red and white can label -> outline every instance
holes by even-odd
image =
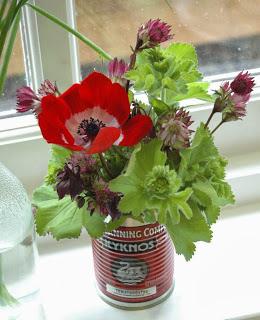
[[[157,224],[142,225],[135,227],[126,227],[122,226],[110,233],[106,233],[102,238],[93,241],[93,251],[95,272],[98,286],[103,295],[109,297],[116,305],[116,301],[130,303],[142,303],[157,299],[157,300],[172,288],[173,284],[173,277],[174,265],[173,261],[174,253],[173,246],[165,227],[156,223]]]

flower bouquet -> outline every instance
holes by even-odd
[[[228,162],[219,153],[214,143],[213,133],[221,126],[228,122],[238,120],[245,116],[247,103],[254,85],[254,78],[247,72],[240,72],[233,81],[222,84],[218,90],[209,93],[209,83],[205,82],[198,68],[198,61],[195,49],[191,44],[174,42],[163,48],[160,44],[173,38],[170,25],[158,20],[150,20],[139,28],[136,43],[132,50],[129,64],[116,58],[109,62],[107,75],[95,71],[87,76],[81,83],[74,84],[62,94],[56,85],[46,79],[37,93],[27,86],[17,91],[18,101],[17,110],[21,112],[32,110],[36,115],[43,137],[51,146],[52,152],[45,183],[35,191],[33,201],[36,211],[36,227],[39,235],[52,234],[55,239],[70,238],[78,238],[84,227],[92,238],[99,238],[125,225],[126,221],[130,218],[138,224],[149,224],[166,227],[177,253],[190,260],[195,251],[195,242],[200,241],[210,242],[212,236],[211,225],[217,221],[221,207],[235,202],[230,186],[225,180],[225,169]],[[182,102],[189,99],[199,99],[213,104],[212,111],[207,122],[194,126],[191,115]],[[222,119],[215,129],[209,130],[210,119],[217,113],[222,113]]]

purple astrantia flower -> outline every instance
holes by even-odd
[[[163,141],[164,147],[172,149],[181,149],[185,148],[189,146],[189,138],[192,131],[188,127],[194,122],[191,121],[191,117],[188,112],[182,108],[173,113],[168,114],[161,119],[160,128],[158,133],[158,137]]]
[[[255,84],[254,79],[254,77],[250,75],[248,71],[244,73],[242,70],[230,84],[230,87],[233,93],[243,96],[251,93]]]
[[[96,202],[96,206],[91,203],[90,202],[89,207],[92,207],[92,212],[96,207],[100,212],[100,213],[106,216],[110,215],[113,220],[119,218],[121,214],[119,210],[118,209],[118,204],[121,198],[119,194],[111,191],[108,186],[108,183],[101,179],[99,179],[93,186],[95,197]]]
[[[72,200],[73,199],[74,199],[83,191],[84,187],[83,180],[81,179],[80,172],[80,168],[77,164],[75,167],[72,163],[66,163],[63,169],[57,175],[57,183],[56,187],[59,199],[63,199],[65,195],[70,195]]]
[[[92,156],[85,153],[85,152],[80,151],[78,152],[73,152],[69,162],[73,164],[73,166],[79,166],[81,175],[82,174],[92,174],[96,172],[97,168],[97,163],[96,159]]]
[[[159,44],[169,40],[173,38],[173,36],[171,33],[171,26],[164,22],[159,19],[152,20],[150,19],[149,21],[141,26],[138,31],[137,38],[138,47],[141,49],[150,48],[157,46]]]
[[[45,80],[41,85],[38,91],[37,95],[30,87],[26,86],[19,88],[16,93],[17,99],[17,109],[16,107],[17,112],[26,112],[30,110],[31,110],[37,115],[38,115],[40,111],[41,101],[42,98],[47,95],[55,95],[58,91],[56,85],[54,85],[51,81],[47,80]]]
[[[123,59],[119,60],[116,58],[115,58],[109,62],[108,66],[108,70],[109,78],[113,79],[114,81],[115,82],[116,82],[115,80],[119,80],[124,77],[123,76],[128,70],[128,65]]]

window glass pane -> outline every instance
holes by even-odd
[[[78,29],[112,55],[127,59],[130,51],[129,46],[135,44],[136,31],[139,26],[151,18],[160,18],[172,25],[175,41],[184,41],[193,43],[197,47],[201,69],[206,75],[213,75],[245,69],[257,68],[260,64],[260,25],[259,21],[260,13],[260,0],[159,0],[133,0],[129,1],[117,0],[108,0],[104,1],[94,0],[76,0],[77,18]],[[97,64],[97,55],[80,42],[80,52],[82,72],[83,76]]]
[[[26,84],[25,70],[24,65],[23,54],[21,40],[20,33],[18,32],[15,42],[14,47],[9,65],[8,69],[8,73],[3,94],[0,97],[0,118],[5,117],[10,113],[14,113],[12,112],[16,107],[16,89]]]

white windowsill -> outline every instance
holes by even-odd
[[[85,319],[100,320],[134,320],[138,319],[147,320],[153,319],[160,320],[170,319],[181,320],[225,320],[259,313],[260,281],[259,273],[260,267],[260,261],[258,256],[260,239],[259,229],[260,221],[260,203],[250,206],[232,210],[214,226],[214,237],[210,244],[198,243],[197,252],[191,261],[187,263],[182,257],[176,256],[175,265],[176,269],[175,273],[176,285],[173,293],[167,301],[150,309],[139,311],[125,311],[116,309],[103,302],[97,295],[94,283],[91,246],[89,240],[84,236],[78,240],[68,240],[57,243],[52,247],[53,252],[47,252],[46,243],[39,244],[39,250],[41,254],[40,261],[41,289],[42,301],[45,308],[46,320],[81,320]]]

